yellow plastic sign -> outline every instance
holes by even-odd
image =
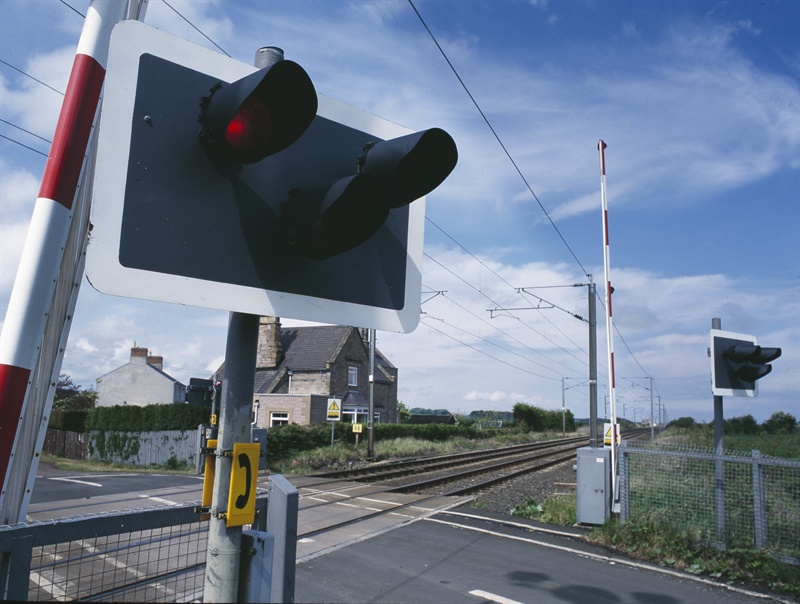
[[[357,434],[362,433],[362,424],[353,424],[352,427],[352,432]]]
[[[253,523],[255,518],[255,509],[258,460],[260,449],[259,443],[235,443],[233,449],[233,459],[228,498],[228,506],[226,521],[226,526],[240,526]]]
[[[341,400],[334,398],[328,398],[327,419],[329,421],[341,421]]]
[[[604,446],[610,448],[612,444],[612,438],[617,446],[621,444],[620,427],[619,423],[615,424],[608,423],[604,423]]]
[[[213,488],[215,477],[216,461],[216,457],[214,453],[206,453],[205,458],[203,486],[201,500],[201,506],[208,507],[211,505],[213,496]],[[216,449],[217,443],[217,439],[208,439],[206,445],[210,449]],[[208,520],[210,516],[207,514],[202,514],[200,520]]]

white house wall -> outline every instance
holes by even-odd
[[[182,385],[151,366],[144,363],[130,363],[97,379],[97,406],[109,406],[125,404],[142,406],[150,404],[161,404],[182,401],[184,397]]]

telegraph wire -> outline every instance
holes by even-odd
[[[80,16],[85,19],[85,15],[69,4],[64,0],[60,0],[60,2],[69,8],[73,11]]]
[[[504,152],[517,173],[568,250],[587,278],[590,274],[583,265],[537,196],[498,134],[452,63],[412,0],[408,0],[409,4],[460,84]],[[619,336],[635,363],[649,376],[648,372],[643,368],[620,333],[615,325],[615,331]]]
[[[463,278],[434,258],[426,252],[424,252],[424,256],[428,258],[471,288],[483,296],[488,300],[497,306],[500,306],[499,303],[467,281]],[[509,314],[510,317],[515,319],[523,325],[541,337],[557,347],[580,362],[582,362],[574,354],[533,327],[525,322],[519,317],[513,314]]]
[[[453,336],[427,323],[421,323],[431,329],[453,340],[458,343],[468,347],[479,353],[503,364],[510,367],[541,378],[557,382],[561,379],[541,375],[493,356],[480,349]]]
[[[189,25],[224,54],[229,57],[232,56],[228,53],[208,36],[203,32],[169,3],[167,0],[162,0],[163,3],[180,17]]]
[[[545,354],[520,340],[497,327],[492,323],[484,319],[471,311],[450,297],[443,294],[443,297],[483,323],[497,331],[512,340],[518,343],[531,351],[543,357],[552,363],[560,365],[568,370],[567,366],[549,357]],[[523,355],[519,355],[533,363],[537,364],[545,368],[545,366]],[[576,357],[574,357],[580,364],[582,361]]]
[[[0,134],[0,138],[7,140],[18,145],[45,157],[48,157],[47,153],[42,152],[21,142],[7,136]]]
[[[26,129],[12,123],[4,119],[0,118],[0,122],[4,123],[10,126],[28,134],[45,142],[52,145],[52,141],[47,139],[32,132]]]
[[[459,74],[434,35],[417,9],[412,0],[408,0],[409,4],[416,14],[425,29],[438,49],[462,87],[492,133],[517,173],[564,244],[585,275],[588,276],[588,272],[582,264],[573,250],[537,196],[498,134]]]
[[[1,63],[31,79],[55,92],[63,96],[65,93],[59,90],[40,80],[28,73],[19,68],[4,60],[0,59],[0,63]]]

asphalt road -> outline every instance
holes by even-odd
[[[764,602],[758,595],[696,580],[690,576],[627,560],[569,538],[538,534],[525,529],[499,525],[493,522],[448,514],[437,514],[431,518],[413,523],[298,565],[296,579],[296,602],[350,602],[469,603],[494,602],[505,604],[520,602],[550,603],[671,604],[685,603],[726,604]],[[476,514],[475,510],[460,508],[467,514]]]
[[[27,517],[37,520],[46,520],[155,505],[171,505],[200,498],[202,486],[202,477],[170,474],[128,473],[107,473],[79,472],[60,470],[41,463],[34,486]]]

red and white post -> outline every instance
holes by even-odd
[[[602,219],[604,247],[604,268],[606,323],[608,358],[608,372],[610,416],[612,427],[611,459],[612,493],[612,505],[616,499],[617,489],[616,446],[616,426],[617,422],[615,388],[615,377],[613,327],[612,298],[613,290],[610,279],[610,256],[608,218],[608,209],[606,191],[606,170],[604,152],[607,147],[603,140],[599,140],[598,147],[600,162],[601,185]]]
[[[0,497],[0,509],[4,518],[10,518],[3,505],[19,430],[23,424],[33,371],[37,362],[48,314],[57,282],[61,278],[73,279],[73,275],[61,276],[59,271],[69,230],[73,217],[73,206],[98,105],[105,75],[111,30],[116,23],[124,17],[127,2],[114,0],[93,0],[88,9],[64,99],[36,201],[0,338],[0,477],[3,487]]]

